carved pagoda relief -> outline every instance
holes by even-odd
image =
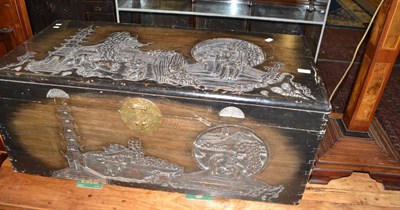
[[[200,89],[218,91],[228,91],[236,94],[257,91],[261,97],[268,97],[270,92],[287,97],[299,98],[306,100],[316,100],[309,88],[301,84],[294,82],[294,75],[280,71],[283,65],[282,63],[275,63],[271,66],[266,67],[262,70],[254,68],[264,62],[266,54],[263,49],[256,45],[244,40],[228,38],[221,38],[206,40],[197,44],[192,50],[192,55],[196,62],[175,51],[142,50],[143,46],[150,45],[139,42],[138,37],[132,35],[128,32],[114,32],[101,42],[94,45],[81,45],[85,40],[89,39],[94,30],[90,26],[79,31],[42,59],[35,60],[35,52],[28,52],[19,58],[17,63],[8,65],[0,69],[12,69],[18,71],[23,68],[28,71],[55,74],[64,76],[75,73],[83,77],[92,77],[107,78],[115,80],[140,81],[154,81],[160,84],[167,84],[175,86],[186,86]]]
[[[125,182],[145,183],[158,184],[164,186],[169,186],[169,179],[174,175],[179,175],[183,173],[183,168],[175,164],[162,159],[150,156],[146,156],[141,144],[140,140],[132,139],[128,141],[128,146],[117,144],[111,144],[103,148],[103,151],[98,151],[82,152],[82,148],[84,144],[81,144],[81,139],[75,130],[77,126],[74,123],[74,119],[68,106],[64,99],[68,99],[70,95],[59,89],[50,89],[47,94],[47,98],[61,99],[61,103],[56,112],[61,125],[62,135],[65,141],[66,151],[64,155],[68,162],[69,167],[53,172],[53,176],[62,178],[95,181],[106,183],[110,180],[115,180]]]
[[[216,196],[238,197],[264,201],[272,201],[277,198],[284,189],[283,185],[270,185],[253,177],[264,170],[268,163],[269,155],[269,149],[267,144],[251,130],[245,127],[232,125],[214,127],[201,133],[194,141],[192,155],[193,161],[197,163],[198,171],[185,173],[184,167],[164,159],[147,155],[140,139],[129,139],[126,145],[111,143],[99,151],[84,151],[82,138],[77,132],[77,127],[67,101],[70,98],[68,94],[60,89],[52,89],[47,93],[47,97],[57,100],[56,114],[60,124],[62,137],[64,142],[65,149],[62,153],[68,162],[69,167],[52,172],[52,176],[62,178],[110,183],[114,181],[125,183],[149,184],[187,192],[199,192]],[[139,100],[143,106],[151,102],[144,99],[135,98],[126,101],[125,105],[131,108],[144,108],[135,106]]]

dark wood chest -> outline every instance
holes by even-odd
[[[120,24],[63,21],[55,23],[15,50],[0,59],[0,117],[1,133],[15,171],[52,177],[93,181],[118,185],[205,195],[292,204],[299,202],[310,175],[319,143],[325,132],[325,127],[330,110],[325,91],[310,53],[301,36],[289,35],[262,35],[154,28]]]

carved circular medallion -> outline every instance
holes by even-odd
[[[242,40],[238,39],[228,38],[216,38],[203,41],[199,43],[192,48],[192,55],[194,59],[198,62],[205,62],[210,61],[214,62],[221,63],[244,64],[251,66],[256,66],[264,62],[265,58],[265,53],[263,49],[256,45],[247,41]]]
[[[269,156],[268,147],[264,141],[260,138],[251,130],[247,128],[239,126],[218,126],[211,129],[200,134],[194,143],[194,147],[193,154],[198,164],[201,169],[211,171],[211,174],[223,176],[236,176],[240,175],[247,176],[251,176],[261,171],[267,164]]]
[[[161,119],[162,115],[160,110],[155,104],[150,101],[146,99],[140,98],[132,98],[125,101],[121,107],[120,111],[120,116],[122,121],[129,129],[135,133],[148,134],[152,133],[159,129],[161,125]]]

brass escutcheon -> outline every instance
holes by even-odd
[[[160,109],[152,102],[146,99],[142,98],[133,98],[125,101],[122,105],[120,111],[119,109],[121,119],[124,124],[132,131],[135,133],[144,134],[150,134],[156,131],[160,128],[161,124],[161,119],[162,115]]]

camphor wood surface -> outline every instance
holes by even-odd
[[[2,192],[0,198],[0,209],[113,209],[227,209],[275,209],[273,210],[286,209],[365,209],[371,210],[378,209],[400,209],[400,192],[396,191],[384,190],[382,184],[374,181],[366,174],[358,173],[354,173],[349,177],[331,181],[328,185],[307,184],[304,196],[299,205],[295,206],[230,199],[222,199],[216,198],[210,201],[196,200],[190,200],[186,199],[184,194],[139,189],[106,185],[101,189],[91,189],[77,188],[75,181],[66,180],[21,174],[14,173],[8,160],[6,160],[0,170],[0,192]]]
[[[371,35],[352,93],[344,114],[343,119],[348,130],[363,132],[367,131],[372,123],[374,115],[378,106],[394,65],[397,59],[400,49],[400,1],[396,0],[384,2],[375,22]]]
[[[1,16],[0,21],[0,29],[9,29],[10,32],[4,32],[4,30],[0,32],[0,56],[4,55],[7,52],[11,50],[25,41],[29,39],[33,36],[29,19],[26,7],[24,0],[2,0],[0,3],[0,12]]]
[[[65,100],[73,118],[82,152],[99,151],[109,144],[127,145],[129,139],[140,139],[146,155],[163,159],[183,167],[185,175],[200,171],[192,152],[194,147],[193,143],[201,133],[215,126],[236,125],[249,128],[269,146],[269,160],[267,164],[249,163],[257,168],[258,173],[250,178],[272,185],[282,185],[286,190],[277,198],[282,203],[298,202],[308,179],[318,143],[329,109],[322,85],[314,75],[297,73],[297,67],[312,69],[311,57],[301,36],[283,35],[270,35],[275,39],[274,44],[265,42],[265,36],[255,36],[204,31],[178,30],[144,27],[134,27],[120,24],[98,23],[93,25],[94,32],[84,44],[89,46],[102,42],[110,33],[118,31],[130,31],[132,36],[137,34],[141,43],[155,43],[144,46],[143,50],[175,51],[183,54],[186,58],[191,58],[191,48],[203,40],[219,37],[231,37],[253,42],[266,50],[266,61],[256,68],[272,71],[279,70],[297,76],[295,82],[303,84],[312,90],[316,100],[299,101],[293,98],[288,98],[281,94],[272,95],[266,99],[255,93],[224,93],[210,90],[205,93],[201,90],[169,86],[148,81],[138,82],[113,81],[99,78],[86,78],[73,75],[58,75],[23,71],[5,70],[1,76],[1,99],[5,104],[0,113],[4,120],[5,142],[9,148],[8,154],[16,170],[23,173],[51,176],[53,172],[68,167],[67,159],[62,155],[66,150],[66,143],[60,121],[57,116],[57,109],[61,103],[45,96],[51,88],[58,88],[69,94],[70,98]],[[146,134],[134,133],[124,125],[120,118],[120,109],[125,100],[136,97],[143,98],[151,101],[159,107],[162,113],[161,126],[157,132]],[[34,56],[39,59],[76,33],[78,28],[87,28],[90,23],[63,21],[59,29],[51,28],[35,37],[28,43],[26,49],[21,47],[1,59],[0,63],[14,62],[17,56],[25,53],[27,49],[38,53]],[[219,117],[219,111],[233,105],[242,109],[246,115],[245,119],[228,119]],[[221,195],[222,184],[213,189],[215,194],[208,189],[204,194]],[[228,186],[226,195],[233,197],[234,187]],[[146,188],[163,189],[159,186],[142,185]],[[248,150],[250,155],[258,155],[252,150]],[[309,119],[306,123],[298,119]],[[242,186],[238,180],[234,185]],[[282,67],[276,62],[285,63]],[[182,189],[186,192],[192,189]]]
[[[164,114],[161,121],[161,128],[154,133],[142,135],[133,133],[123,124],[118,111],[125,100],[130,98],[107,95],[71,94],[71,99],[66,101],[77,126],[75,133],[81,136],[80,144],[84,146],[84,151],[97,151],[102,150],[103,146],[113,143],[126,145],[129,139],[140,139],[147,155],[164,159],[183,166],[186,173],[200,171],[192,156],[193,142],[200,133],[216,125],[231,124],[233,119],[223,119],[218,116],[218,110],[214,110],[210,107],[205,107],[179,103],[169,100],[156,98],[152,99]],[[54,104],[52,99],[48,99],[46,103],[30,103],[20,106],[19,110],[13,114],[11,129],[15,130],[16,140],[24,151],[19,157],[28,155],[50,168],[59,169],[67,167],[67,161],[60,151],[65,151],[64,140],[61,135],[60,123],[55,114],[58,105]],[[267,141],[270,151],[268,169],[256,175],[257,179],[273,184],[296,180],[301,166],[301,151],[296,150],[292,137],[278,129],[266,126],[249,118],[240,120],[241,125],[250,128]],[[208,122],[211,126],[206,126]]]

